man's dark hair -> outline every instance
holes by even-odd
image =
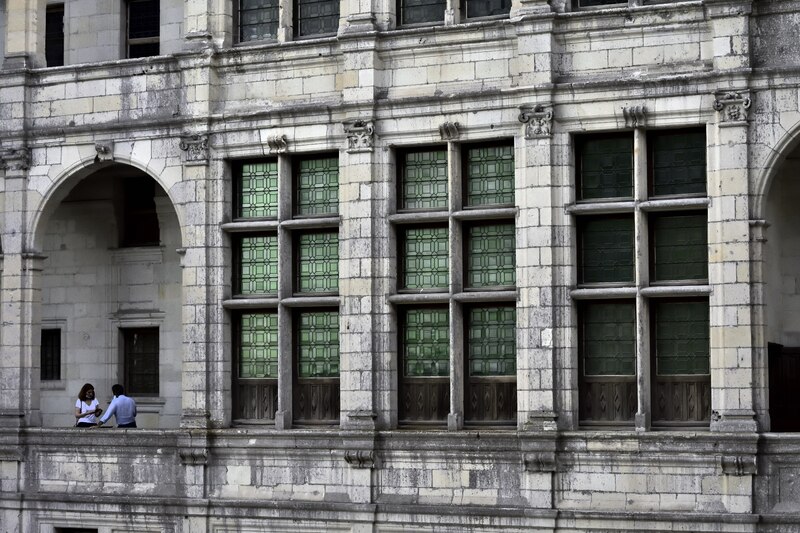
[[[119,384],[116,384],[112,386],[112,392],[114,396],[119,396],[124,395],[124,390],[123,386]]]

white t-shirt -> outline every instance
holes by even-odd
[[[79,419],[78,422],[86,422],[92,424],[96,424],[97,420],[94,411],[99,405],[99,401],[95,398],[88,404],[84,402],[79,399],[76,402],[75,407],[80,410],[80,412],[92,411],[92,414],[87,415]]]

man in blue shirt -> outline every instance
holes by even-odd
[[[124,387],[118,383],[112,386],[112,392],[114,397],[104,414],[98,422],[98,426],[102,426],[112,415],[115,415],[118,428],[136,428],[136,405],[134,400],[124,395]]]

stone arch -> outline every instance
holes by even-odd
[[[767,198],[777,176],[782,169],[783,164],[789,154],[800,145],[800,119],[791,129],[787,130],[770,152],[759,172],[754,185],[754,201],[750,215],[753,220],[766,220]]]

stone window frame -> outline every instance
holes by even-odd
[[[709,302],[711,287],[708,279],[671,282],[651,282],[650,239],[648,218],[666,213],[707,213],[710,206],[709,192],[658,197],[651,194],[652,180],[650,165],[651,154],[647,136],[652,133],[686,130],[704,131],[707,166],[709,158],[708,132],[705,124],[672,125],[668,127],[648,129],[618,130],[607,132],[614,135],[629,132],[633,139],[633,198],[578,200],[566,207],[566,212],[571,215],[573,235],[577,237],[580,220],[586,218],[630,214],[634,221],[634,280],[628,283],[609,283],[581,284],[577,275],[576,286],[569,292],[578,316],[576,327],[578,332],[582,329],[580,310],[582,303],[623,301],[630,302],[635,306],[635,329],[636,335],[635,358],[636,413],[633,420],[622,423],[595,422],[578,419],[580,427],[587,429],[610,426],[631,427],[639,431],[651,430],[652,422],[653,382],[655,378],[655,339],[651,337],[653,314],[650,303],[660,301],[699,300]],[[575,163],[575,198],[579,197],[578,159],[580,138],[601,137],[607,133],[589,131],[571,135]],[[700,423],[664,422],[655,425],[661,429],[709,428],[710,419]],[[573,248],[573,262],[578,270],[578,237]],[[580,348],[578,347],[576,368],[580,373],[582,366]],[[581,398],[580,375],[576,375],[574,386]],[[579,347],[581,335],[578,333]]]
[[[278,19],[269,23],[274,23],[276,27],[276,34],[254,39],[244,39],[242,33],[242,0],[232,0],[233,24],[234,43],[241,45],[270,42],[286,42],[337,36],[339,25],[338,21],[334,31],[321,33],[300,34],[298,15],[298,0],[276,0],[278,7]],[[337,21],[341,19],[341,0],[328,0],[336,6],[336,13]],[[249,11],[259,11],[254,8]]]
[[[232,386],[233,390],[232,421],[233,425],[273,425],[278,429],[312,425],[338,425],[340,420],[296,420],[295,409],[297,343],[295,337],[299,312],[338,311],[340,306],[339,292],[311,293],[297,292],[296,275],[298,258],[296,251],[297,236],[311,232],[327,233],[340,230],[341,222],[340,208],[332,214],[301,215],[296,212],[296,162],[305,159],[336,157],[339,161],[338,168],[341,172],[341,156],[335,149],[309,152],[281,153],[266,157],[247,157],[230,161],[232,196],[232,221],[222,225],[222,230],[230,241],[232,282],[231,297],[223,302],[223,307],[230,312],[232,320]],[[274,400],[265,403],[267,409],[276,408],[272,418],[266,417],[240,416],[244,409],[239,388],[238,366],[242,315],[261,313],[276,313],[278,328],[278,375],[274,382]],[[278,293],[253,295],[237,294],[237,240],[247,235],[276,235],[278,242]],[[277,162],[277,215],[243,219],[237,215],[240,199],[240,178],[243,165],[260,162]],[[336,413],[340,413],[340,406],[336,405]]]
[[[397,422],[402,427],[440,427],[446,424],[447,430],[459,430],[465,427],[516,427],[516,407],[514,419],[492,422],[479,422],[465,421],[466,358],[467,310],[473,308],[508,307],[517,308],[518,294],[517,286],[480,289],[464,288],[465,263],[464,229],[471,224],[495,221],[510,221],[515,226],[515,238],[520,230],[516,223],[518,208],[515,198],[514,204],[482,207],[465,207],[466,185],[464,167],[466,148],[473,147],[504,145],[511,146],[515,161],[518,157],[515,137],[453,141],[416,145],[396,146],[392,153],[396,171],[394,179],[398,190],[397,199],[387,219],[397,252],[394,257],[397,265],[401,260],[400,253],[401,233],[404,228],[446,225],[448,229],[448,264],[449,285],[446,290],[420,291],[403,291],[400,287],[400,280],[396,278],[394,290],[387,298],[394,308],[397,355],[396,389],[398,396],[398,419],[401,382],[400,353],[402,343],[400,327],[406,310],[438,308],[447,309],[449,324],[449,411],[445,420],[437,421],[411,420]],[[447,207],[436,209],[403,210],[399,208],[400,192],[401,155],[407,153],[436,147],[445,148],[447,156]],[[514,170],[514,183],[518,179]],[[517,406],[516,392],[513,400]],[[512,379],[517,383],[516,373]]]

